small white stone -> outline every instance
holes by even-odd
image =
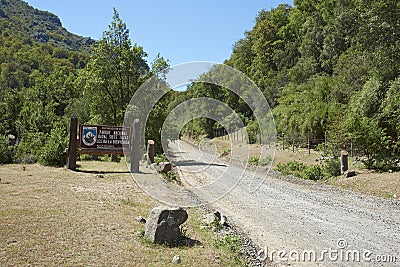
[[[181,260],[179,255],[175,255],[172,260],[172,263],[177,264],[178,264],[182,261]]]

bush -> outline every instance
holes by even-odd
[[[313,165],[308,167],[304,164],[300,162],[294,161],[289,162],[285,164],[279,163],[276,168],[276,169],[284,175],[292,175],[300,178],[312,180],[317,180],[325,178],[333,177],[341,175],[340,165],[340,161],[336,158],[331,158],[333,159],[328,159],[324,165]]]
[[[314,180],[318,180],[323,178],[324,176],[323,168],[319,165],[314,165],[305,169],[301,172],[301,178],[305,179]]]
[[[285,164],[281,163],[279,163],[276,168],[276,169],[284,175],[293,175],[298,177],[302,177],[300,175],[307,167],[306,165],[300,162],[295,161],[291,161]]]
[[[8,142],[8,138],[4,136],[0,136],[0,164],[3,164],[12,163],[12,147],[9,147]]]
[[[324,171],[325,177],[335,177],[341,175],[341,166],[340,162],[338,158],[333,158],[326,160],[326,161],[324,165]]]
[[[295,161],[291,161],[285,164],[281,163],[277,165],[276,169],[284,175],[292,175],[300,178],[312,180],[318,180],[323,178],[324,176],[324,169],[323,167],[319,165],[315,165],[308,167],[304,164],[300,162]]]
[[[65,163],[65,158],[64,151],[68,144],[66,131],[60,127],[52,128],[48,141],[45,145],[41,151],[38,161],[40,164],[48,166],[63,166]]]
[[[40,132],[36,132],[38,133],[29,133],[25,135],[22,139],[22,140],[18,145],[16,152],[15,161],[16,163],[29,164],[37,162],[39,158],[42,149],[48,136],[47,134]]]

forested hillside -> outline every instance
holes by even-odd
[[[323,140],[326,133],[332,148],[336,153],[350,145],[350,139],[367,159],[365,164],[369,167],[381,167],[395,164],[399,161],[400,108],[400,2],[395,0],[294,0],[294,7],[283,5],[271,10],[261,10],[255,20],[255,26],[245,33],[245,37],[236,42],[231,56],[225,63],[243,72],[251,78],[263,92],[272,107],[278,132],[298,136],[310,135]],[[216,95],[222,101],[229,103],[253,125],[246,106],[241,106],[233,94],[227,93],[218,94],[214,92],[223,90],[207,85],[194,84],[188,91],[186,95]],[[196,125],[210,134],[213,123],[204,120]]]
[[[65,48],[69,50],[80,51],[88,51],[90,46],[95,42],[92,38],[78,36],[69,32],[64,28],[62,26],[60,19],[55,15],[49,12],[40,10],[30,7],[27,3],[20,0],[0,0],[0,27],[3,37],[21,38],[25,41],[35,41],[39,43],[46,43],[61,48]]]

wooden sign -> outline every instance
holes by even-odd
[[[84,148],[93,149],[105,149],[120,150],[125,149],[130,150],[131,142],[131,128],[127,127],[115,126],[89,125],[80,125],[80,147],[86,149]]]
[[[132,173],[139,173],[139,164],[141,152],[140,149],[140,138],[139,119],[135,119],[133,123],[133,136],[131,141],[131,127],[112,126],[92,125],[80,125],[79,140],[78,139],[78,119],[76,115],[71,116],[69,148],[67,150],[67,163],[68,169],[76,170],[77,166],[76,161],[78,154],[115,154],[124,155],[124,150],[130,157],[130,162],[131,166],[130,171]]]

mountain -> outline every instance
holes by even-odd
[[[56,47],[63,48],[75,51],[87,51],[90,46],[95,42],[93,39],[76,35],[69,32],[64,28],[62,26],[60,19],[55,15],[46,11],[42,11],[32,7],[26,2],[19,0],[0,0],[0,34],[6,35],[10,34],[14,35],[18,35],[22,38],[29,38],[39,43],[46,43]]]

